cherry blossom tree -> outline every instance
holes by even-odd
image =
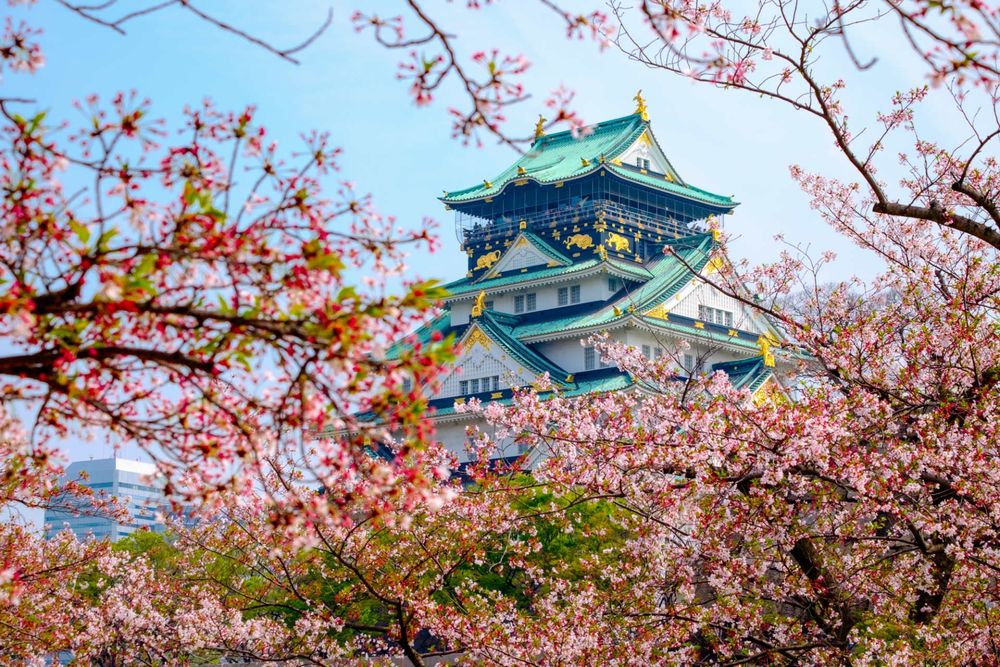
[[[383,216],[347,180],[327,186],[339,152],[322,133],[305,134],[302,149],[290,162],[255,121],[252,107],[236,113],[220,112],[209,103],[187,110],[185,126],[174,133],[153,117],[150,102],[131,92],[104,102],[92,97],[81,104],[82,126],[52,124],[43,113],[24,113],[30,105],[10,99],[0,102],[5,123],[0,177],[3,181],[3,336],[11,351],[0,359],[4,403],[34,416],[29,445],[72,434],[136,443],[157,461],[171,495],[202,499],[225,487],[239,488],[276,460],[299,459],[310,434],[332,428],[335,432],[307,462],[317,482],[355,494],[380,493],[362,481],[372,459],[362,452],[388,428],[407,443],[397,462],[406,469],[407,449],[418,450],[427,440],[426,426],[419,421],[421,399],[403,390],[403,378],[430,384],[449,347],[444,341],[387,362],[380,351],[409,332],[441,293],[434,283],[407,281],[397,295],[385,289],[385,279],[403,271],[406,246],[434,247],[429,220],[406,232],[392,217]],[[12,34],[8,62],[15,68],[29,68],[40,59],[27,31]],[[358,289],[350,281],[363,269],[370,284]],[[63,183],[91,183],[73,191]],[[414,482],[425,473],[410,471]],[[355,415],[370,414],[363,424]]]
[[[166,565],[63,537],[45,544],[7,528],[0,591],[10,601],[11,661],[61,647],[100,665],[136,658],[166,664],[226,655],[327,664],[401,656],[416,664],[443,653],[473,664],[992,664],[997,654],[997,480],[1000,340],[998,335],[997,10],[974,0],[836,3],[824,5],[765,0],[748,9],[733,3],[668,0],[610,7],[579,14],[543,0],[572,38],[590,35],[601,45],[613,42],[645,66],[785,104],[816,117],[859,179],[847,184],[796,166],[791,171],[825,221],[886,263],[885,273],[870,284],[823,285],[818,273],[832,257],[811,258],[793,248],[772,266],[727,266],[714,284],[769,316],[788,336],[782,356],[801,360],[802,385],[757,402],[716,374],[676,388],[672,367],[603,341],[602,350],[650,391],[569,398],[531,388],[518,393],[513,409],[473,404],[499,432],[545,454],[531,473],[491,466],[485,440],[468,488],[446,478],[452,464],[423,421],[423,395],[403,385],[430,386],[451,351],[446,340],[386,362],[380,352],[410,331],[439,294],[432,283],[409,284],[392,296],[380,279],[402,270],[405,245],[432,242],[426,228],[407,233],[344,183],[323,189],[338,154],[322,134],[307,135],[305,154],[287,161],[256,124],[252,109],[226,114],[206,105],[190,110],[181,135],[150,119],[152,105],[137,95],[85,101],[83,126],[61,128],[17,100],[3,100],[3,338],[17,351],[0,360],[5,403],[34,418],[26,434],[10,446],[47,475],[25,483],[11,464],[9,498],[53,499],[46,451],[66,433],[102,433],[136,442],[156,459],[174,497],[200,500],[206,522],[177,530],[175,561]],[[379,45],[406,53],[398,74],[421,106],[449,81],[464,89],[470,107],[452,112],[460,140],[489,136],[518,145],[503,127],[505,109],[529,98],[518,80],[529,59],[492,48],[466,56],[455,50],[452,33],[418,2],[405,2],[399,19],[360,13],[354,19]],[[843,95],[852,73],[875,65],[854,47],[857,30],[897,28],[928,76],[893,96],[865,133],[849,125]],[[920,104],[941,91],[952,97],[958,126],[967,128],[956,149],[926,136],[919,123]],[[0,55],[9,70],[29,70],[44,62],[29,27],[8,25]],[[297,49],[273,47],[181,0],[170,3],[290,59]],[[117,30],[143,15],[101,15],[108,8],[62,3]],[[552,122],[581,123],[562,89],[550,98]],[[834,51],[854,68],[831,77],[818,59]],[[350,272],[365,267],[381,278],[365,289],[351,287]],[[94,185],[79,193],[65,189],[77,173]],[[559,534],[579,541],[555,560]],[[367,456],[376,443],[390,456]]]
[[[346,520],[345,507],[376,513],[382,503],[422,503],[440,470],[421,465],[420,453],[432,440],[422,416],[424,399],[407,386],[433,386],[438,369],[451,355],[451,341],[440,340],[387,361],[383,351],[421,323],[442,293],[435,283],[404,278],[395,290],[386,286],[403,272],[408,248],[435,249],[431,220],[405,227],[382,213],[347,180],[334,180],[339,152],[322,132],[305,133],[296,152],[282,150],[257,123],[252,106],[234,113],[217,110],[209,101],[185,111],[185,124],[173,129],[154,117],[151,102],[134,92],[83,100],[75,110],[37,111],[39,101],[0,97],[0,218],[5,229],[0,244],[0,390],[4,408],[0,454],[0,502],[6,519],[0,534],[0,595],[3,599],[2,660],[13,663],[70,648],[79,659],[117,665],[115,656],[145,654],[167,662],[217,646],[233,648],[233,636],[257,636],[255,628],[220,618],[217,637],[194,636],[221,607],[181,581],[153,582],[147,563],[109,556],[107,544],[77,541],[67,533],[45,542],[17,512],[22,508],[86,511],[111,511],[78,484],[58,486],[61,441],[69,437],[138,445],[153,459],[170,500],[208,508],[223,494],[245,493],[273,468],[291,467],[308,478],[309,492],[271,498],[272,521],[281,524],[315,498],[317,485],[331,490],[317,507],[331,521]],[[45,64],[34,27],[7,21],[0,58],[9,72],[28,73]],[[214,19],[191,3],[177,3],[201,18],[290,59],[299,47],[281,50]],[[190,592],[177,614],[156,618],[159,602]],[[137,586],[157,593],[143,609],[129,606]],[[101,8],[63,3],[92,21]],[[368,454],[375,445],[395,455],[378,461]],[[117,30],[144,12],[105,24]],[[83,121],[52,120],[73,114]]]

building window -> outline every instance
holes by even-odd
[[[413,383],[411,378],[404,378],[402,381],[402,391],[405,393],[409,393],[413,387]]]
[[[526,311],[536,311],[536,293],[530,293],[526,295]]]
[[[733,312],[715,308],[703,305],[699,305],[699,319],[703,321],[729,327],[733,326]]]
[[[642,158],[637,156],[636,161],[636,166],[641,169],[646,169],[647,171],[650,167],[650,163],[649,159]]]
[[[658,346],[657,345],[654,349],[654,353],[653,358],[655,359],[659,359],[663,354],[663,348]]]
[[[524,313],[524,295],[516,295],[514,298],[514,307],[515,313]]]
[[[500,376],[491,376],[487,377],[459,381],[460,390],[460,394],[464,395],[492,391],[500,391]]]
[[[651,346],[649,345],[644,345],[646,344],[642,345],[642,355],[648,359],[651,358]]]
[[[488,310],[493,310],[494,308],[494,301],[492,300],[489,300],[485,301],[485,309]]]
[[[615,277],[608,277],[608,287],[609,291],[613,293],[616,292],[622,288],[623,284],[622,279]]]
[[[595,348],[591,347],[584,347],[584,366],[585,370],[594,370],[596,367],[596,352]]]
[[[568,304],[569,296],[569,291],[567,287],[559,287],[557,297],[557,302],[559,306],[564,306]]]
[[[692,354],[683,354],[683,362],[684,370],[688,372],[689,375],[694,375],[703,371],[703,359],[699,358]]]
[[[574,285],[570,287],[570,302],[575,304],[576,303],[580,303],[581,297],[581,289],[580,285]]]

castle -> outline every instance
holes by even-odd
[[[654,136],[641,93],[635,113],[588,127],[575,136],[569,132],[544,134],[540,118],[532,148],[499,175],[468,188],[445,193],[441,200],[456,216],[456,229],[468,262],[465,276],[444,286],[449,292],[443,312],[415,334],[425,342],[436,332],[454,336],[461,346],[457,363],[430,401],[439,439],[463,459],[467,427],[478,419],[455,408],[470,398],[509,403],[514,388],[530,385],[547,372],[557,391],[568,397],[593,392],[644,390],[630,375],[607,363],[586,340],[594,334],[606,333],[617,341],[634,346],[650,359],[672,355],[678,380],[704,372],[725,371],[732,383],[760,397],[779,388],[773,344],[781,338],[764,316],[703,281],[725,264],[717,229],[738,204],[730,197],[717,195],[687,183],[674,168]],[[518,455],[517,443],[500,443],[499,456]],[[689,346],[678,354],[680,340]]]

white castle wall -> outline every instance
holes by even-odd
[[[558,291],[560,287],[580,286],[581,298],[579,304],[607,300],[612,293],[609,289],[607,274],[598,275],[571,281],[525,287],[510,291],[492,293],[487,291],[486,301],[493,301],[493,309],[499,312],[515,314],[515,295],[525,296],[533,292],[536,296],[536,307],[534,312],[548,310],[560,307],[558,301]],[[469,322],[472,307],[477,294],[469,294],[467,298],[450,303],[452,324],[457,326]]]

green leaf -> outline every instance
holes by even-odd
[[[133,270],[132,274],[138,277],[149,275],[154,270],[157,262],[157,257],[151,254],[148,254],[143,256],[138,265]]]
[[[86,226],[73,219],[70,218],[69,225],[71,229],[84,245],[86,245],[90,238],[90,231]]]

